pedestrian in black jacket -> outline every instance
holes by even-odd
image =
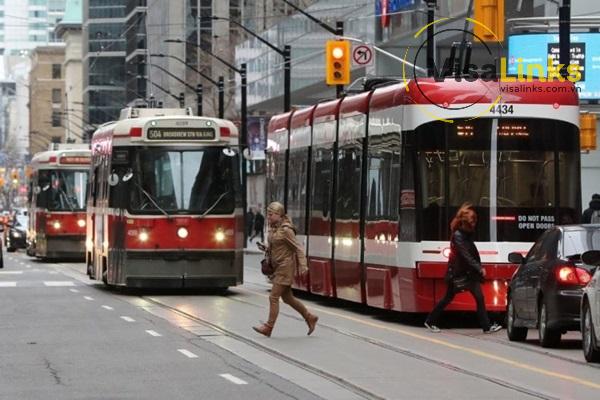
[[[582,223],[586,224],[593,223],[599,223],[598,219],[600,219],[600,194],[594,194],[589,204],[589,208],[584,211],[582,217]]]
[[[477,216],[471,204],[465,202],[457,212],[450,225],[452,234],[451,238],[448,268],[445,279],[447,283],[447,291],[444,297],[435,307],[426,320],[425,325],[431,332],[442,332],[436,325],[437,320],[447,305],[452,301],[456,294],[464,290],[468,290],[476,300],[479,323],[485,334],[500,331],[501,326],[490,323],[485,306],[484,298],[481,288],[481,282],[485,276],[485,270],[481,265],[480,256],[472,238],[477,222]]]

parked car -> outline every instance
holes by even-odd
[[[582,345],[585,359],[589,362],[600,362],[600,251],[596,250],[586,252],[581,256],[584,263],[593,267],[593,276],[589,283],[584,289],[581,305],[581,317]],[[595,239],[597,244],[600,240],[600,236],[597,234]]]
[[[509,285],[506,318],[507,334],[510,341],[525,341],[529,328],[538,328],[539,343],[544,347],[553,347],[559,344],[562,334],[570,330],[580,330],[581,321],[580,314],[580,305],[584,287],[590,282],[592,266],[586,265],[581,261],[581,255],[588,250],[600,250],[600,225],[579,225],[557,226],[544,232],[531,248],[526,257],[519,253],[509,253],[509,261],[519,265]]]
[[[24,214],[16,214],[13,219],[8,225],[8,231],[5,236],[5,242],[6,248],[8,252],[13,252],[20,248],[26,248],[26,240],[28,225],[28,217]]]

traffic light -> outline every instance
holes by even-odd
[[[350,83],[350,65],[351,61],[350,46],[350,42],[346,40],[328,40],[326,43],[326,81],[327,85],[346,85]]]
[[[0,177],[0,188],[4,187],[5,181],[3,177],[1,175]]]
[[[597,118],[595,114],[584,113],[580,115],[580,150],[596,150],[597,148],[596,128],[597,124]]]
[[[474,23],[474,33],[477,37],[485,42],[500,42],[504,41],[505,35],[504,29],[505,19],[504,13],[505,7],[504,0],[475,0],[474,7],[474,12],[473,19],[480,23]],[[495,37],[490,31],[490,30],[495,33]]]

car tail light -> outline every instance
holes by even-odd
[[[567,265],[562,265],[557,268],[556,272],[558,282],[563,284],[582,285],[586,285],[591,279],[591,277],[587,270]]]
[[[590,273],[586,270],[582,268],[575,268],[576,272],[578,278],[580,283],[583,285],[587,285],[591,279],[591,277]]]

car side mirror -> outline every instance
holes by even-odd
[[[517,264],[521,264],[524,262],[524,258],[522,254],[518,252],[510,252],[508,256],[508,260],[510,263]]]
[[[600,251],[596,250],[585,251],[581,256],[581,259],[585,264],[595,266],[600,266]]]

